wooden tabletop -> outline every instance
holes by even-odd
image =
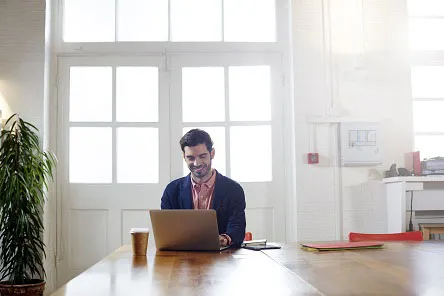
[[[149,250],[147,257],[132,257],[131,246],[124,246],[113,253],[57,290],[52,295],[56,296],[67,295],[83,296],[92,295],[195,295],[241,295],[245,296],[254,294],[259,295],[321,295],[317,290],[296,276],[290,271],[259,251],[254,251],[243,249],[218,252],[181,252]]]
[[[322,252],[310,252],[299,249],[300,244],[281,244],[282,248],[277,250],[255,251],[242,249],[220,252],[178,252],[149,250],[147,257],[133,257],[130,246],[122,247],[53,293],[54,296],[69,295],[241,295],[419,295],[444,295],[444,243],[430,241],[415,243],[386,243],[384,249]]]
[[[298,244],[284,244],[282,249],[264,251],[269,257],[290,270],[296,275],[313,286],[324,295],[444,295],[444,243],[435,241],[407,243],[386,243],[383,249],[325,252],[310,252],[300,249]]]

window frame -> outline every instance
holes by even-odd
[[[221,67],[225,69],[225,84],[228,85],[228,68],[232,66],[254,66],[265,65],[270,66],[271,84],[271,118],[268,120],[258,120],[236,121],[229,119],[229,95],[227,91],[225,94],[225,117],[224,121],[210,122],[182,122],[182,106],[171,111],[171,126],[180,126],[179,130],[172,130],[172,139],[179,139],[182,135],[183,128],[194,127],[198,128],[205,127],[225,127],[226,175],[231,177],[230,138],[230,127],[266,126],[270,126],[272,132],[271,137],[272,148],[283,139],[283,125],[281,121],[283,111],[279,106],[284,103],[284,94],[285,88],[280,80],[279,70],[283,67],[279,54],[272,53],[270,54],[208,54],[204,56],[198,55],[182,55],[172,56],[171,69],[171,105],[177,105],[182,104],[181,83],[181,67]],[[176,155],[172,160],[172,178],[183,176],[183,168],[181,155]],[[250,183],[254,184],[275,182],[275,176],[281,176],[279,165],[274,165],[280,161],[275,160],[271,163],[272,171],[272,176],[271,180],[265,181],[242,181],[243,184]],[[272,153],[271,157],[276,158],[281,157]],[[273,101],[273,98],[279,98],[279,101]]]
[[[444,67],[444,49],[440,50],[416,50],[410,48],[410,39],[408,43],[410,55],[410,70],[414,67],[425,66],[439,66]],[[444,137],[444,132],[428,131],[416,131],[416,127],[415,122],[413,115],[414,109],[414,103],[418,101],[437,101],[444,102],[444,96],[439,98],[415,97],[413,96],[412,89],[413,81],[411,76],[410,76],[412,103],[412,130],[413,137],[412,141],[413,147],[416,151],[417,136],[440,136]],[[430,15],[431,16],[423,15],[411,15],[407,8],[407,15],[409,23],[408,30],[410,35],[410,19],[444,19],[444,15],[440,16]],[[420,158],[425,158],[422,154]]]
[[[290,28],[290,16],[291,12],[289,0],[275,0],[276,39],[275,42],[230,42],[226,41],[204,42],[146,41],[125,41],[103,42],[63,42],[64,20],[64,0],[57,0],[53,16],[55,17],[54,42],[55,48],[57,52],[70,53],[111,53],[122,52],[135,54],[140,53],[146,54],[168,52],[172,53],[177,52],[191,52],[195,53],[202,52],[279,52],[288,50],[289,44]],[[169,18],[168,23],[169,40],[171,38],[170,25],[171,23]]]

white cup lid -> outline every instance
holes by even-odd
[[[149,229],[147,228],[131,228],[130,231],[130,233],[149,233]]]

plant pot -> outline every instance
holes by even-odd
[[[36,280],[28,280],[26,284],[20,285],[11,285],[8,281],[4,281],[0,282],[0,296],[15,296],[20,295],[25,296],[42,296],[44,291],[46,282],[42,280]]]

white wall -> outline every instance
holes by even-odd
[[[32,122],[40,129],[42,129],[43,109],[43,74],[45,9],[44,0],[34,0],[30,1],[18,0],[5,0],[0,2],[0,91],[3,95],[4,99],[0,104],[7,104],[0,107],[4,111],[3,118],[12,115],[11,112],[19,112],[21,116],[27,120]]]
[[[297,190],[298,240],[330,240],[338,238],[341,232],[345,238],[350,231],[381,232],[386,230],[385,190],[379,181],[383,172],[395,161],[399,166],[403,166],[403,154],[412,149],[412,119],[409,64],[407,53],[407,28],[406,5],[404,0],[379,1],[373,0],[315,0],[311,1],[293,0],[295,110],[296,116]],[[337,154],[335,124],[309,125],[307,119],[311,116],[330,116],[353,117],[359,120],[374,119],[381,121],[383,162],[382,166],[362,168],[337,168]],[[320,164],[308,165],[305,159],[306,152],[320,152]],[[343,229],[337,225],[343,219]]]
[[[48,110],[49,85],[44,81],[48,75],[49,59],[45,59],[45,55],[49,56],[49,44],[45,44],[45,0],[1,0],[0,5],[0,94],[0,108],[3,112],[2,117],[7,118],[14,113],[19,113],[22,118],[34,124],[40,131],[45,147],[48,147],[48,122],[45,118]],[[47,247],[47,259],[44,264],[47,275],[47,287],[45,292],[48,293],[54,288],[55,282],[54,256],[55,252],[55,221],[50,214],[54,205],[54,200],[50,198],[45,208],[44,222],[45,228],[44,240]]]

